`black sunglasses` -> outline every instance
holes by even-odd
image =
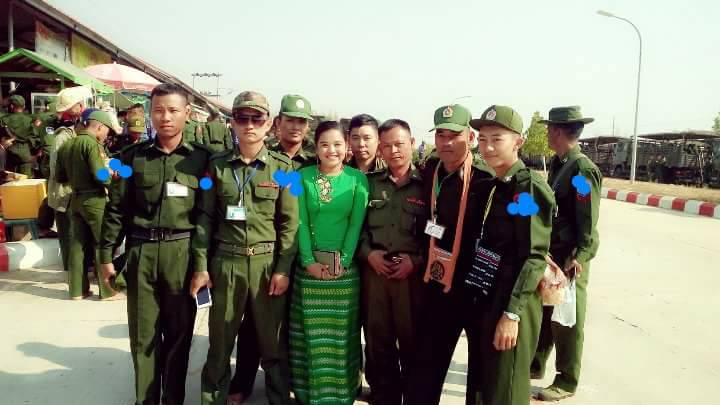
[[[260,126],[264,125],[267,121],[269,117],[262,115],[249,115],[237,113],[233,113],[233,118],[235,122],[241,125],[248,125],[251,121],[254,126]]]

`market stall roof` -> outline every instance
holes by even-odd
[[[199,92],[180,79],[145,61],[131,54],[80,22],[74,19],[57,8],[42,0],[16,0],[14,4],[23,8],[36,15],[41,15],[50,20],[65,27],[69,30],[80,35],[107,52],[112,55],[113,60],[136,68],[152,76],[161,82],[166,83],[174,83],[184,88],[196,101],[205,104],[209,104],[212,100]],[[223,105],[217,106],[224,114],[231,115],[231,109]]]
[[[720,134],[706,130],[690,130],[686,131],[668,132],[640,135],[638,139],[668,140],[697,140],[720,139]]]
[[[95,89],[98,93],[107,94],[113,93],[115,90],[111,87],[75,66],[70,63],[56,59],[40,55],[35,52],[22,48],[18,48],[13,51],[0,56],[0,79],[26,79],[31,81],[59,83],[61,88],[66,87],[65,82],[69,82],[79,85],[84,85]]]

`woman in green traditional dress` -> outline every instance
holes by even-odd
[[[319,164],[299,170],[304,191],[299,198],[300,222],[298,233],[299,245],[299,267],[295,273],[290,315],[290,363],[292,375],[292,388],[298,401],[304,405],[329,404],[335,405],[352,404],[359,384],[359,372],[362,360],[361,352],[359,307],[360,281],[357,267],[353,259],[364,220],[368,197],[368,183],[364,173],[343,165],[347,149],[346,139],[341,125],[334,121],[321,122],[315,133],[315,143]]]

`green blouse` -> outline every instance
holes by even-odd
[[[339,175],[331,176],[324,176],[330,183],[329,201],[325,201],[320,198],[321,187],[318,183],[319,171],[318,166],[312,166],[299,170],[304,191],[299,197],[299,216],[300,220],[298,230],[300,261],[302,266],[306,267],[316,262],[312,250],[322,250],[341,251],[341,263],[345,268],[349,268],[352,262],[364,221],[368,199],[368,182],[366,176],[359,170],[346,166]]]

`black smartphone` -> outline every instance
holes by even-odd
[[[198,309],[209,307],[212,305],[212,301],[210,293],[210,289],[206,286],[200,289],[195,297],[196,303]]]

